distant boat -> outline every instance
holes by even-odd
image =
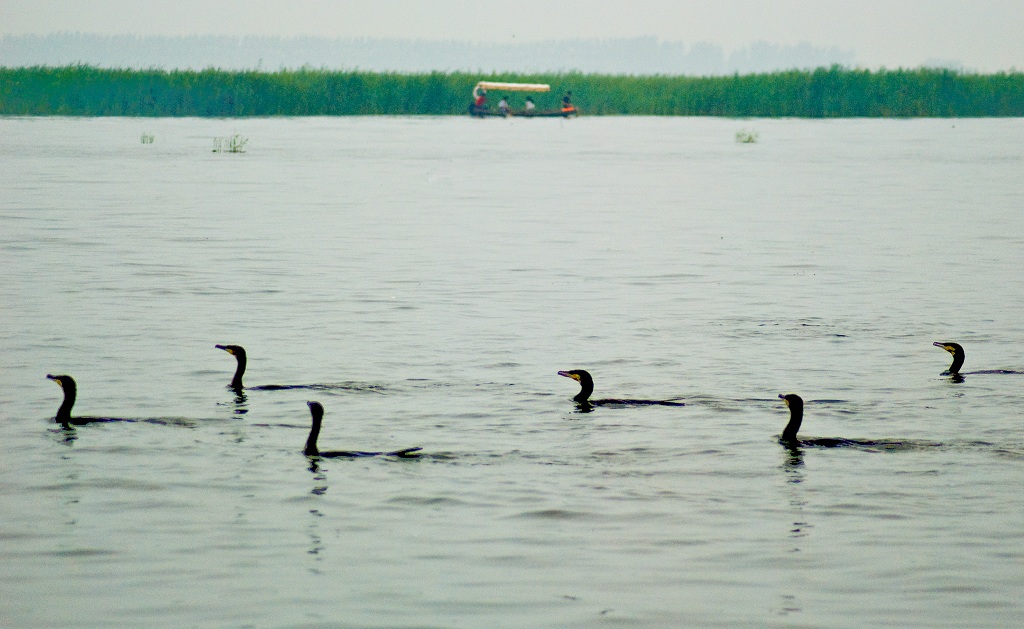
[[[559,109],[523,109],[515,110],[505,107],[496,107],[492,109],[487,102],[486,95],[488,90],[510,92],[549,92],[551,87],[547,84],[536,84],[481,81],[474,86],[472,93],[473,99],[468,108],[468,113],[474,117],[562,117],[566,118],[577,114],[577,109],[570,103],[568,94],[563,99],[563,106]]]

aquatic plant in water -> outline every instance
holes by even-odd
[[[152,144],[155,139],[155,135],[148,133],[143,133],[141,136],[141,144]]]
[[[735,137],[737,143],[744,143],[746,144],[757,143],[759,139],[759,135],[755,130],[742,129],[737,131]]]
[[[244,152],[244,146],[249,142],[248,138],[243,137],[239,134],[235,134],[228,138],[216,137],[213,141],[214,145],[213,152],[217,152],[240,153]]]

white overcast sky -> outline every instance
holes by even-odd
[[[1024,0],[504,0],[33,0],[0,0],[0,34],[13,35],[65,32],[150,35],[252,35],[396,38],[512,43],[559,39],[649,36],[690,45],[700,42],[719,44],[728,52],[760,41],[783,45],[803,43],[854,51],[858,65],[869,67],[915,67],[932,60],[954,60],[969,69],[984,71],[1024,69]]]

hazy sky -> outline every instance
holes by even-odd
[[[1024,0],[1015,0],[700,0],[331,0],[0,0],[0,34],[43,34],[64,31],[105,34],[172,35],[205,34],[402,38],[509,43],[571,38],[615,38],[647,35],[686,44],[710,41],[732,51],[758,41],[786,45],[802,43],[853,50],[860,66],[915,67],[927,61],[956,60],[969,69],[984,71],[1024,69]]]

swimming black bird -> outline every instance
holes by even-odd
[[[953,357],[953,361],[949,369],[941,373],[942,376],[951,376],[952,382],[963,383],[966,375],[991,375],[995,374],[1014,375],[1023,375],[1023,371],[1001,369],[973,371],[971,372],[960,372],[965,360],[965,353],[961,345],[957,343],[945,341],[943,342],[934,342],[933,345],[942,348],[951,353]]]
[[[244,388],[242,380],[246,367],[247,359],[245,349],[238,345],[224,345],[218,344],[214,347],[223,350],[236,357],[237,365],[236,370],[229,387],[238,391]]]
[[[577,381],[581,386],[581,390],[573,399],[582,407],[604,405],[635,406],[650,405],[677,406],[685,406],[682,402],[667,400],[619,399],[605,399],[591,400],[589,396],[593,393],[594,385],[592,377],[586,370],[578,369],[577,370],[557,371],[558,375],[570,378]]]
[[[47,374],[47,378],[53,380],[63,389],[64,399],[55,416],[56,421],[66,427],[72,423],[71,410],[75,402],[77,394],[77,387],[76,383],[72,377],[68,375],[53,375]]]
[[[331,388],[326,386],[310,385],[278,385],[274,384],[251,387],[244,387],[242,379],[246,369],[247,360],[246,351],[242,346],[236,345],[218,345],[214,346],[235,356],[237,363],[236,371],[228,388],[233,389],[236,393],[240,393],[243,389],[254,390],[279,390],[313,388]]]
[[[801,397],[795,394],[779,394],[779,398],[784,400],[790,410],[790,419],[779,439],[780,443],[794,453],[799,453],[799,447],[821,447],[825,448],[844,447],[851,447],[874,451],[885,451],[892,452],[938,448],[946,447],[941,443],[929,441],[906,439],[895,439],[871,440],[836,438],[798,438],[797,434],[802,423],[804,402]]]
[[[312,417],[312,427],[303,452],[307,456],[314,457],[337,458],[350,458],[376,456],[382,455],[406,458],[417,458],[422,447],[416,447],[387,452],[337,451],[329,451],[323,452],[318,450],[317,441],[321,427],[324,410],[319,402],[311,401],[306,403],[310,409]]]
[[[379,385],[355,382],[345,382],[322,384],[304,384],[290,385],[272,384],[243,387],[243,376],[245,372],[247,362],[246,351],[241,345],[218,345],[214,346],[235,356],[237,363],[236,371],[228,387],[240,395],[243,390],[257,390],[270,391],[303,389],[316,390],[337,391],[341,390],[359,392],[379,392],[384,388]]]
[[[53,380],[63,389],[64,399],[54,419],[65,428],[92,423],[124,421],[132,421],[118,418],[94,417],[71,417],[71,411],[77,397],[77,386],[75,380],[69,375],[53,375],[47,374],[47,378]]]
[[[951,353],[953,357],[953,361],[949,369],[939,375],[950,375],[955,376],[960,374],[960,370],[965,360],[965,352],[960,344],[953,342],[934,342],[933,345],[942,348]]]
[[[64,399],[56,414],[55,419],[63,428],[68,429],[72,427],[95,423],[121,422],[130,423],[146,423],[169,426],[193,427],[195,423],[191,418],[171,417],[143,418],[102,417],[86,416],[71,416],[71,411],[77,397],[77,386],[75,380],[69,375],[48,375],[47,378],[55,381],[64,390]]]
[[[787,448],[806,447],[831,447],[854,446],[868,447],[902,445],[901,442],[883,442],[864,440],[856,440],[840,438],[798,438],[797,434],[802,423],[804,402],[800,396],[795,394],[781,394],[777,396],[784,401],[790,410],[790,418],[778,441]]]

